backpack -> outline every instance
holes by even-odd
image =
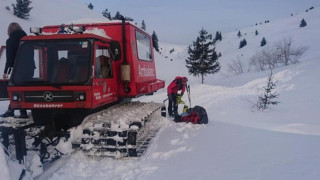
[[[174,121],[177,122],[190,122],[196,124],[208,124],[208,117],[206,111],[203,107],[199,106],[194,106],[196,107],[187,109],[186,114],[185,116],[184,113],[181,115],[176,115]]]

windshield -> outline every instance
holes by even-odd
[[[67,41],[25,42],[20,48],[19,53],[16,58],[16,62],[12,76],[13,76],[13,84],[29,85],[50,84],[78,84],[87,81],[89,76],[90,62],[90,43],[87,41],[75,40]]]

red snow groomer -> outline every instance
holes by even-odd
[[[82,149],[91,155],[124,156],[134,156],[139,155],[139,145],[140,131],[156,110],[161,108],[162,104],[152,103],[130,102],[131,98],[152,94],[165,86],[165,82],[157,79],[152,41],[151,36],[133,24],[123,20],[118,22],[66,25],[46,26],[42,28],[31,28],[31,32],[35,34],[22,38],[8,87],[11,109],[26,109],[31,110],[33,124],[45,126],[42,134],[53,136],[62,129],[66,130],[82,123],[83,133],[79,138]]]

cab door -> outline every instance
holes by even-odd
[[[109,45],[106,43],[99,42],[95,42],[94,47],[94,67],[93,90],[93,106],[96,107],[100,106],[114,102],[118,100],[117,82],[114,73],[115,68],[112,60],[109,53]]]
[[[6,47],[5,46],[1,46],[0,49],[0,70],[1,74],[0,81],[0,100],[7,100],[9,99],[7,89],[9,78],[5,79],[4,80],[2,75],[5,67],[6,59],[5,51]],[[10,72],[5,72],[10,75],[12,71],[12,69],[7,70]]]

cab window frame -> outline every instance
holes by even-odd
[[[144,33],[137,30],[135,31],[136,43],[136,48],[138,60],[150,62],[154,61],[153,60],[152,41],[151,37],[150,37]],[[143,42],[144,39],[145,41],[147,46],[143,47],[142,45],[144,44]],[[147,55],[144,53],[148,53]],[[148,47],[148,50],[144,50],[147,49]],[[148,40],[146,41],[145,39],[146,39]]]

